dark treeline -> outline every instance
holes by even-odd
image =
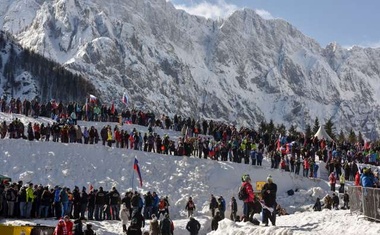
[[[41,101],[47,101],[53,98],[66,102],[73,100],[84,100],[87,94],[92,94],[97,95],[98,93],[93,84],[82,76],[71,72],[58,63],[48,59],[41,55],[30,50],[22,48],[21,46],[16,43],[12,36],[4,32],[0,31],[0,70],[5,81],[2,88],[7,95],[14,97],[14,93],[29,84],[25,77],[16,81],[16,78],[26,71],[30,73],[36,82],[39,95],[37,99]]]

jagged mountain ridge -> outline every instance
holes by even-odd
[[[380,49],[354,47],[348,51],[333,42],[324,49],[314,40],[304,35],[290,24],[282,20],[264,20],[251,9],[238,10],[225,20],[216,21],[190,15],[181,10],[176,10],[173,5],[165,0],[134,0],[130,1],[72,0],[35,1],[31,2],[6,0],[0,3],[0,28],[11,33],[24,45],[86,76],[98,89],[104,102],[119,101],[122,94],[127,91],[134,106],[152,109],[157,112],[191,114],[195,113],[196,118],[202,117],[236,121],[236,123],[254,125],[263,120],[279,123],[296,124],[301,130],[316,117],[323,122],[331,117],[337,129],[360,131],[369,138],[377,131],[380,90]]]

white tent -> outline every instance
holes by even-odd
[[[319,130],[317,132],[314,136],[314,137],[318,137],[318,139],[324,139],[329,141],[333,141],[333,139],[328,135],[323,126],[322,124],[319,128]]]

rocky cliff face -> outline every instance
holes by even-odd
[[[84,75],[100,90],[102,101],[119,103],[123,93],[127,92],[133,106],[166,113],[179,113],[197,118],[210,118],[233,121],[237,123],[254,125],[261,120],[272,120],[276,123],[296,124],[301,130],[317,116],[322,123],[331,118],[338,130],[359,130],[369,138],[373,138],[379,124],[380,72],[380,49],[360,48],[345,49],[333,43],[323,48],[314,40],[304,35],[290,24],[282,20],[264,20],[252,10],[247,9],[235,12],[227,19],[216,21],[190,15],[183,11],[177,10],[165,0],[125,0],[114,1],[92,0],[58,0],[25,2],[20,0],[5,0],[0,3],[0,28],[12,33],[21,44],[63,64],[68,68]]]

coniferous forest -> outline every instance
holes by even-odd
[[[36,53],[28,49],[23,48],[14,40],[12,36],[4,32],[0,31],[0,88],[0,96],[5,96],[8,98],[20,96],[20,90],[24,91],[23,95],[27,95],[28,91],[25,87],[29,86],[33,86],[37,92],[36,98],[40,101],[47,101],[53,98],[57,100],[65,102],[83,100],[90,94],[97,95],[97,91],[94,86],[83,76],[72,72],[63,66]],[[32,83],[26,78],[31,76]]]

